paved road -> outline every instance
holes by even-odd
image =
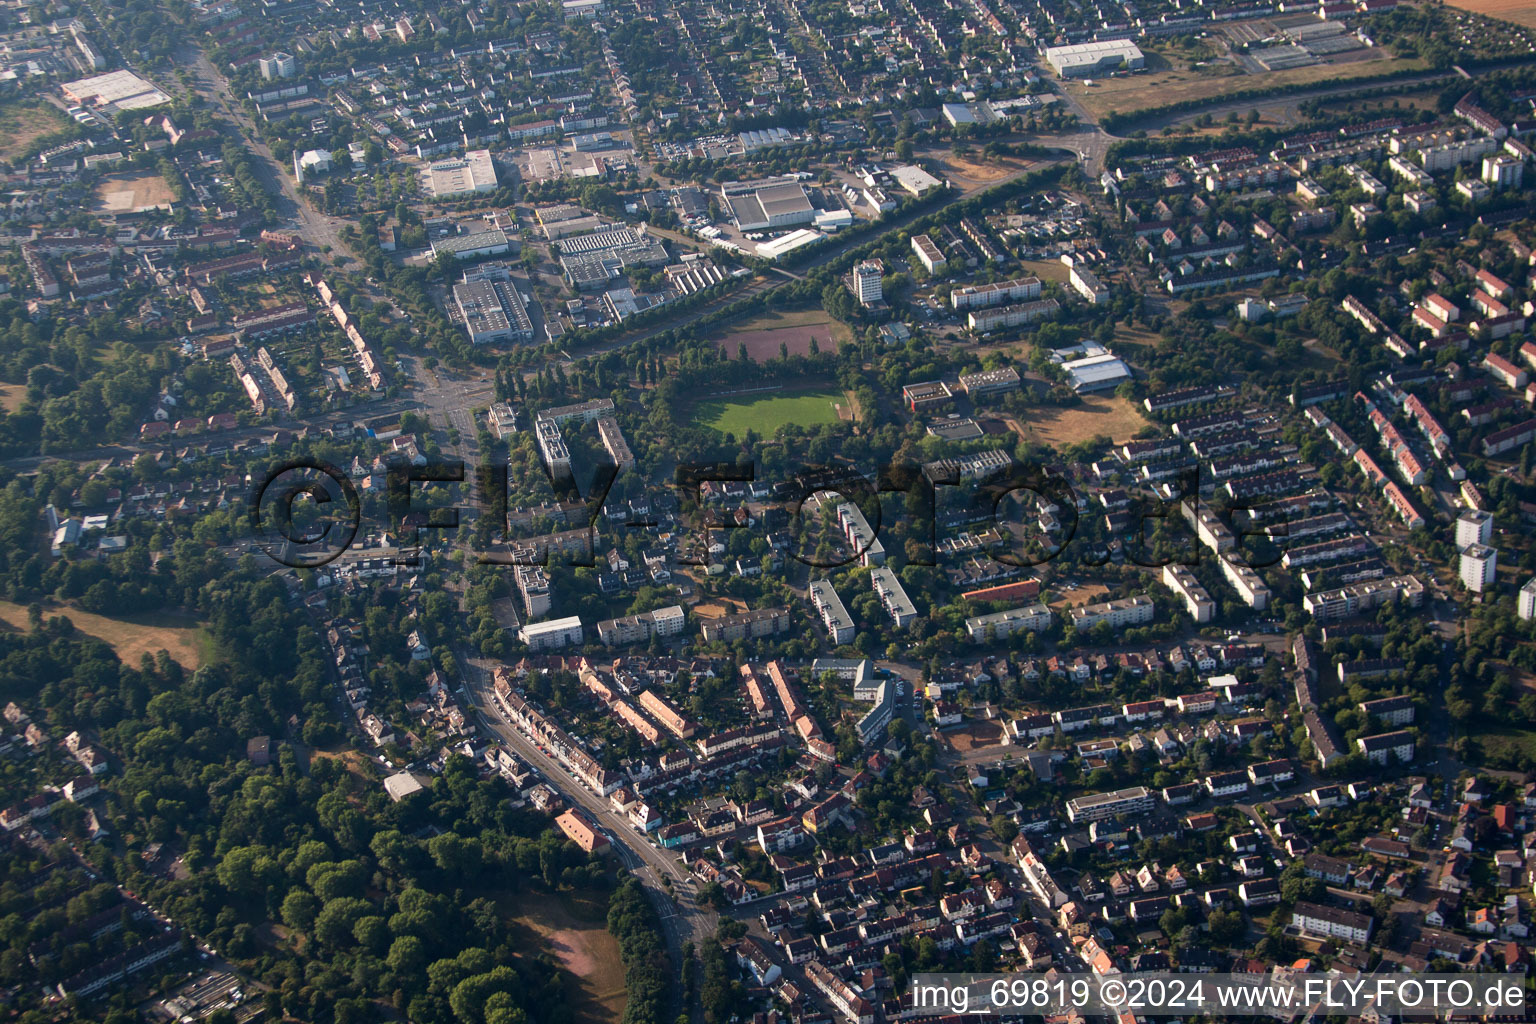
[[[321,214],[300,196],[289,170],[278,162],[233,94],[229,83],[198,46],[188,45],[178,56],[179,62],[188,67],[195,90],[205,101],[222,110],[244,138],[247,150],[256,157],[255,170],[265,189],[276,198],[279,215],[294,226],[307,243],[319,251],[329,248],[333,254],[347,256],[350,250],[341,239],[338,231],[347,220]]]

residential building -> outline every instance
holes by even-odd
[[[881,566],[873,570],[870,577],[873,589],[890,616],[896,628],[906,628],[917,616],[916,609],[895,573],[889,567]]]
[[[947,268],[947,259],[939,248],[927,234],[913,236],[911,246],[919,261],[930,274],[936,276],[943,273]]]
[[[1049,607],[1043,604],[1035,604],[967,618],[965,623],[968,635],[972,641],[984,643],[1003,639],[1019,631],[1039,632],[1049,628],[1054,618],[1054,614]]]
[[[810,600],[821,617],[830,638],[834,644],[847,644],[853,640],[855,633],[853,620],[828,579],[822,579],[810,582],[809,591]]]
[[[1131,815],[1144,813],[1152,809],[1156,801],[1153,792],[1144,787],[1137,786],[1116,791],[1097,793],[1069,799],[1066,804],[1068,819],[1074,824],[1083,824],[1110,819],[1122,814]]]
[[[1517,612],[1520,619],[1528,621],[1536,617],[1536,576],[1520,588],[1518,596]]]
[[[1356,740],[1358,750],[1371,762],[1380,765],[1394,765],[1410,761],[1414,758],[1416,744],[1412,733],[1405,730],[1362,737]]]
[[[1132,597],[1089,605],[1069,610],[1069,615],[1072,625],[1080,632],[1090,630],[1103,621],[1116,630],[1130,626],[1144,624],[1153,620],[1155,609],[1153,600],[1144,594]]]
[[[883,265],[879,260],[865,260],[858,263],[853,270],[854,294],[862,306],[871,307],[881,303],[883,299],[882,277]]]
[[[1486,545],[1474,544],[1462,550],[1459,557],[1459,575],[1463,585],[1475,593],[1482,593],[1495,584],[1497,561],[1497,550]]]
[[[1373,928],[1374,921],[1369,915],[1299,900],[1293,907],[1291,923],[1303,933],[1337,939],[1363,946],[1369,941]]]
[[[675,605],[625,617],[600,621],[597,625],[599,640],[606,646],[612,646],[646,642],[653,637],[665,638],[682,634],[685,624],[685,613],[681,606]]]

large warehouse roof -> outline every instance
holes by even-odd
[[[756,246],[757,254],[765,259],[776,260],[786,254],[805,245],[811,244],[825,237],[819,232],[808,229],[795,230],[769,242],[760,243]]]
[[[490,151],[481,149],[466,152],[461,158],[436,161],[429,164],[427,170],[427,185],[433,196],[437,198],[494,190],[499,185]]]
[[[1137,45],[1127,40],[1102,40],[1064,46],[1046,48],[1043,53],[1047,61],[1061,74],[1067,76],[1085,71],[1108,70],[1123,63],[1136,69],[1144,65],[1144,57]]]
[[[170,97],[153,85],[129,70],[119,70],[66,83],[62,89],[67,98],[77,103],[88,104],[109,110],[130,110],[156,106],[170,102]]]
[[[1116,387],[1120,382],[1131,378],[1131,372],[1124,362],[1114,355],[1106,353],[1084,358],[1062,364],[1062,369],[1067,375],[1074,390],[1080,392]]]

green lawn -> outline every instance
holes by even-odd
[[[696,422],[739,437],[743,436],[749,429],[764,437],[772,436],[784,425],[793,424],[803,426],[838,422],[836,404],[846,400],[840,391],[828,388],[810,391],[774,392],[723,399],[705,400],[696,406],[694,416]]]
[[[1472,728],[1470,733],[1475,741],[1481,745],[1485,758],[1492,760],[1500,757],[1517,758],[1523,755],[1536,759],[1536,731],[1524,730],[1515,727],[1490,723],[1485,727],[1479,722]]]

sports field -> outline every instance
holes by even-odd
[[[809,355],[811,339],[815,339],[819,352],[833,352],[842,343],[851,339],[853,333],[846,325],[834,320],[823,310],[814,309],[798,311],[769,311],[737,324],[719,342],[727,358],[737,359],[741,345],[745,345],[749,357],[753,362],[764,363],[780,357],[786,349],[791,356]]]
[[[97,187],[98,212],[110,214],[126,214],[137,213],[159,208],[168,209],[175,204],[175,194],[170,185],[158,172],[108,175]]]
[[[741,438],[749,429],[764,437],[772,436],[784,425],[810,426],[838,422],[837,404],[846,400],[843,394],[835,388],[819,388],[814,390],[764,392],[704,400],[697,404],[694,411],[695,422]]]

